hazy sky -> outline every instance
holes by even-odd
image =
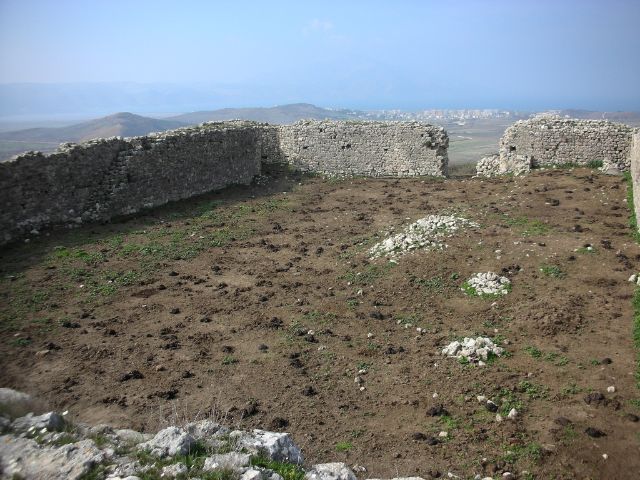
[[[496,107],[534,109],[567,107],[640,110],[640,0],[586,0],[348,1],[225,1],[169,0],[0,0],[0,82],[131,82],[210,86],[222,96],[227,88],[239,104],[244,94],[250,103],[268,105],[303,100],[321,105],[360,108]]]

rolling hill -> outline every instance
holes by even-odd
[[[331,110],[304,103],[298,103],[271,107],[253,108],[230,108],[208,111],[200,111],[182,114],[167,119],[190,124],[197,124],[208,121],[220,121],[236,119],[249,120],[278,124],[287,124],[304,119],[332,119],[339,120],[359,118],[361,112],[350,110]]]
[[[119,136],[123,137],[145,135],[152,132],[163,131],[177,128],[186,125],[178,121],[150,118],[128,113],[116,113],[116,114],[64,127],[46,128],[34,128],[0,133],[0,140],[39,142],[80,142],[92,139]]]

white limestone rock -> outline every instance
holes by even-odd
[[[483,295],[505,295],[510,292],[511,282],[507,277],[501,276],[493,272],[486,272],[484,273],[476,273],[466,281],[462,289],[467,294],[482,296]]]
[[[258,429],[254,429],[251,433],[238,431],[231,432],[230,437],[236,440],[239,448],[245,448],[252,453],[265,455],[271,459],[276,461],[303,464],[303,457],[300,449],[293,441],[290,434],[286,433],[270,432]]]
[[[59,431],[63,429],[65,425],[65,420],[61,415],[55,412],[50,412],[36,416],[30,413],[23,417],[18,418],[12,423],[11,427],[14,431],[21,432],[27,431],[31,429],[39,431],[43,429],[47,431]]]
[[[179,476],[186,475],[188,472],[188,468],[185,464],[181,463],[176,463],[163,467],[161,474],[161,477],[171,479],[175,478]]]
[[[248,469],[241,475],[240,480],[262,480],[263,476],[262,472],[258,470],[254,469]]]
[[[216,454],[206,458],[203,469],[205,471],[214,471],[220,469],[227,469],[236,470],[236,471],[249,466],[251,457],[249,454],[234,452],[222,454]]]
[[[86,440],[57,447],[41,446],[31,439],[5,435],[0,437],[0,470],[6,478],[20,478],[24,480],[78,480],[97,464],[102,463],[105,457],[103,453],[97,448],[92,440]]]
[[[29,413],[37,413],[39,410],[38,402],[35,401],[31,395],[8,388],[0,388],[0,414],[12,419],[23,416]]]
[[[357,480],[356,476],[346,464],[338,462],[333,463],[315,464],[305,475],[305,480]]]
[[[490,356],[501,356],[504,352],[504,348],[497,346],[489,337],[479,337],[473,338],[466,337],[460,342],[455,340],[442,349],[441,353],[446,356],[461,359],[465,359],[471,363],[475,363],[486,362]]]
[[[139,444],[137,448],[141,450],[147,450],[153,455],[163,458],[168,456],[187,455],[195,442],[193,437],[182,429],[172,426],[159,431],[152,439],[146,442]]]

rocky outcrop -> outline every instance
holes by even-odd
[[[54,411],[38,416],[31,414],[13,419],[0,414],[0,478],[30,480],[77,480],[86,479],[133,480],[163,478],[194,478],[219,474],[221,478],[241,480],[283,480],[282,474],[302,476],[307,480],[357,480],[353,472],[345,463],[328,463],[312,465],[305,471],[301,449],[294,443],[290,434],[260,430],[247,431],[231,430],[211,420],[202,420],[182,426],[170,426],[152,435],[124,429],[114,429],[106,425],[93,426],[69,421],[62,415]],[[3,398],[22,398],[30,401],[30,397],[11,390],[11,395],[6,394]]]

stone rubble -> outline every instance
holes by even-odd
[[[115,429],[107,425],[91,425],[70,422],[54,411],[36,417],[32,413],[13,419],[5,413],[0,413],[0,478],[28,480],[81,480],[87,478],[113,480],[139,480],[143,478],[196,478],[214,473],[231,472],[240,480],[283,480],[282,476],[273,469],[251,465],[256,457],[289,465],[297,465],[306,480],[358,480],[354,472],[366,472],[366,468],[356,465],[352,468],[341,462],[317,464],[302,470],[303,458],[302,453],[289,434],[256,430],[249,432],[229,429],[210,420],[203,420],[189,423],[183,427],[170,426],[152,435],[125,429]],[[184,460],[184,456],[192,453],[195,446],[202,459],[199,467]],[[139,452],[144,452],[152,462],[134,459]],[[424,480],[420,477],[398,477],[391,480]],[[0,412],[6,412],[5,407],[0,398]],[[9,404],[15,397],[4,395]],[[483,339],[479,338],[475,341],[479,345]],[[25,402],[31,400],[25,396]],[[100,442],[93,440],[100,437]],[[155,456],[157,463],[152,463]]]
[[[511,281],[507,278],[503,276],[500,276],[493,272],[488,272],[484,273],[477,273],[466,281],[462,289],[469,294],[481,296],[484,295],[505,295],[510,291]]]
[[[444,239],[453,235],[461,229],[479,227],[476,223],[462,217],[451,215],[430,215],[420,219],[404,228],[403,232],[391,236],[373,246],[369,251],[370,258],[388,257],[395,258],[419,249],[432,250],[446,248]]]
[[[473,338],[465,337],[462,342],[458,341],[451,342],[441,351],[442,355],[459,359],[464,359],[471,363],[480,363],[484,364],[492,355],[501,356],[505,350],[501,347],[497,346],[489,337],[481,337]]]

